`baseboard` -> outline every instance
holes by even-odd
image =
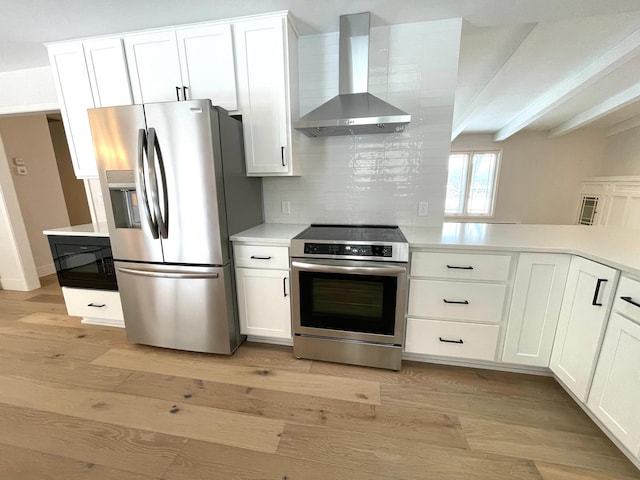
[[[112,327],[125,328],[124,320],[118,320],[104,319],[87,317],[83,317],[80,323],[86,324],[104,326]]]
[[[16,279],[4,278],[0,280],[0,290],[19,291],[29,291],[34,290],[41,287],[39,280],[38,284],[31,287],[22,279]]]
[[[420,354],[409,353],[405,352],[402,357],[405,360],[463,367],[484,369],[545,376],[552,376],[551,372],[548,368],[531,366],[519,365],[506,363],[475,360],[454,359],[446,357],[439,357]]]
[[[276,338],[270,337],[251,336],[247,336],[247,342],[263,343],[280,345],[289,346],[293,346],[293,339]]]

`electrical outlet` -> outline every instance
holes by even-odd
[[[424,201],[420,202],[418,202],[418,216],[428,216],[428,202]]]
[[[287,215],[291,214],[291,205],[289,201],[282,201],[281,204],[281,210],[282,214]]]
[[[24,166],[16,166],[15,169],[15,173],[18,175],[27,175],[27,168]]]

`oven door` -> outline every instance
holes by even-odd
[[[402,263],[306,259],[292,259],[292,309],[294,334],[326,337],[398,345],[402,345],[404,337],[404,316],[406,304],[407,284],[407,264]]]

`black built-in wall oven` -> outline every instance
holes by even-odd
[[[80,288],[114,290],[118,290],[112,254],[109,238],[105,237],[49,235],[48,238],[60,286]]]
[[[294,337],[294,354],[299,357],[386,368],[396,370],[400,368],[404,338],[407,285],[408,245],[398,227],[313,225],[292,240],[291,253],[292,310]]]

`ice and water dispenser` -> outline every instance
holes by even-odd
[[[141,228],[140,214],[138,206],[138,200],[135,183],[134,170],[106,170],[106,177],[113,214],[115,224],[116,228]]]

